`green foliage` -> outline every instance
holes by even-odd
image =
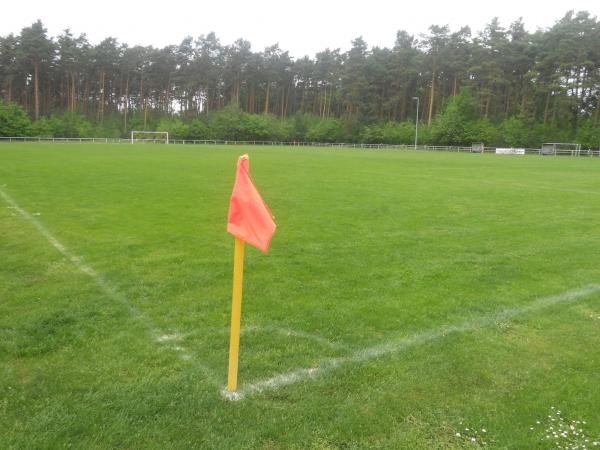
[[[281,118],[271,114],[249,114],[236,105],[230,106],[186,120],[182,115],[169,115],[147,114],[146,121],[146,131],[168,131],[173,139],[268,141],[360,142],[374,144],[414,144],[415,126],[413,121],[375,123],[364,126],[354,117],[339,119],[333,117],[323,118],[310,113],[296,114],[288,118]],[[480,118],[476,112],[476,103],[468,89],[464,89],[459,95],[448,100],[443,112],[437,116],[432,125],[419,124],[419,144],[438,145],[469,145],[474,142],[483,142],[489,146],[505,146],[536,148],[544,142],[580,142],[586,148],[597,148],[600,132],[591,119],[583,122],[575,137],[570,130],[551,124],[542,124],[520,117],[512,117],[498,124],[487,118]],[[129,115],[128,131],[123,131],[123,118],[121,114],[106,115],[99,123],[80,113],[65,113],[42,117],[33,124],[22,108],[14,103],[6,104],[0,103],[0,134],[6,136],[11,135],[50,137],[127,137],[129,129],[144,129],[144,116],[140,112]]]
[[[414,97],[420,98],[425,121],[434,125],[427,131],[424,126],[421,143],[464,146],[475,140],[505,145],[536,146],[547,140],[573,140],[579,135],[590,146],[594,133],[588,119],[599,120],[600,54],[598,47],[600,21],[586,11],[569,11],[550,28],[530,33],[520,19],[505,27],[496,17],[475,37],[468,26],[453,31],[447,26],[433,26],[417,40],[406,31],[398,30],[393,48],[371,47],[361,36],[353,40],[349,51],[327,50],[296,60],[276,44],[256,53],[249,42],[241,39],[230,45],[222,45],[214,32],[162,48],[133,46],[107,38],[92,46],[84,34],[75,37],[68,29],[53,39],[39,20],[16,35],[0,36],[0,98],[16,99],[35,120],[48,116],[34,128],[38,134],[71,137],[91,135],[112,137],[128,135],[129,130],[169,129],[175,138],[265,140],[306,140],[307,132],[315,140],[381,143],[412,143],[411,133],[387,121],[402,123],[416,116]],[[61,117],[65,111],[84,111],[89,125],[76,118]],[[329,119],[341,120],[342,130]],[[276,115],[253,116],[262,112]]]
[[[49,117],[43,117],[33,123],[31,127],[31,132],[32,136],[41,137],[55,137],[54,132],[54,127],[52,122]]]
[[[477,105],[475,100],[468,89],[463,89],[459,95],[450,98],[447,102],[442,113],[437,116],[432,125],[431,138],[436,145],[468,145],[473,142],[472,137],[478,138],[489,132],[489,125],[484,123],[475,124],[478,117],[477,112]],[[478,142],[482,139],[476,139]]]
[[[573,134],[570,128],[561,128],[556,125],[550,124],[537,123],[532,126],[531,138],[528,146],[537,148],[541,146],[542,143],[549,142],[573,142],[574,138]]]
[[[277,120],[274,116],[267,114],[254,115],[242,114],[243,121],[242,126],[242,131],[244,140],[261,141],[269,140],[274,133],[274,126],[273,119]]]
[[[14,103],[5,103],[0,100],[0,136],[28,136],[31,132],[31,121],[22,107]]]
[[[127,129],[122,132],[122,136],[128,136],[130,131],[134,130],[137,131],[156,131],[156,127],[158,126],[158,121],[160,118],[160,116],[156,119],[154,114],[147,114],[145,118],[143,111],[136,111],[128,115],[128,124]],[[122,130],[122,125],[120,125],[120,126]]]
[[[584,124],[579,126],[576,136],[576,142],[581,144],[582,148],[595,149],[600,149],[600,124],[594,125],[592,120],[587,120]]]
[[[306,135],[309,130],[314,127],[320,122],[321,118],[313,114],[307,113],[296,113],[292,118],[294,134],[293,136],[293,140],[303,141],[307,141]]]
[[[209,129],[205,121],[201,118],[195,118],[189,122],[188,129],[188,138],[191,139],[201,140],[205,140],[209,139],[210,134]]]
[[[51,116],[50,121],[53,132],[53,136],[62,137],[93,137],[96,131],[93,126],[85,116],[75,113],[66,113],[62,115],[55,115]],[[104,134],[98,134],[99,137],[104,137]]]
[[[31,125],[31,136],[48,137],[82,138],[91,137],[120,137],[119,122],[119,117],[108,117],[101,123],[93,123],[84,115],[77,113],[64,113],[41,118]]]
[[[288,141],[293,140],[295,135],[294,122],[292,119],[283,119],[271,114],[251,114],[244,112],[238,105],[231,105],[209,114],[206,125],[201,125],[197,122],[198,134],[204,134],[211,139],[228,140],[263,141]]]
[[[499,144],[501,140],[501,134],[496,126],[487,118],[482,118],[465,123],[465,134],[463,142],[466,146],[474,142],[482,142],[486,145],[491,146],[495,146]]]
[[[503,145],[506,145],[510,147],[531,147],[530,139],[530,128],[523,118],[516,117],[512,117],[503,122],[501,127],[503,139]]]
[[[314,123],[307,131],[305,135],[305,140],[312,142],[340,142],[344,140],[345,133],[344,132],[344,125],[341,120],[334,118],[324,118],[319,121]]]
[[[368,143],[401,144],[414,144],[415,134],[415,123],[413,122],[406,121],[399,123],[389,122],[371,125],[364,128],[361,133],[361,142]]]
[[[190,125],[183,122],[179,116],[163,116],[159,121],[155,131],[169,132],[169,139],[190,139]]]
[[[364,126],[363,122],[357,116],[351,115],[353,116],[347,116],[341,119],[342,127],[342,135],[338,140],[332,142],[338,142],[342,141],[347,142],[359,142],[361,133]]]
[[[243,132],[243,112],[239,106],[233,104],[213,112],[209,113],[207,122],[209,131],[209,135],[211,139],[226,140],[243,140],[244,137]]]
[[[244,140],[259,141],[289,141],[293,140],[294,133],[292,120],[286,119],[282,119],[270,114],[251,115],[247,113],[243,113],[242,120],[243,120],[242,129]]]

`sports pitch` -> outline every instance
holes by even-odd
[[[600,158],[477,155],[403,151],[262,147],[65,144],[1,144],[0,149],[0,448],[257,448],[261,449],[466,448],[552,448],[580,442],[593,449],[600,433]],[[267,256],[247,246],[246,255],[238,399],[232,400],[222,394],[226,382],[233,239],[224,229],[237,156],[249,152],[252,176],[279,225]]]

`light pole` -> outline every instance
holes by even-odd
[[[414,147],[415,151],[417,149],[418,135],[418,129],[419,109],[419,97],[412,97],[414,98],[412,99],[417,101],[416,115],[415,128],[415,142]]]

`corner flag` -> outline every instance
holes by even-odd
[[[243,274],[244,246],[246,242],[266,253],[276,228],[270,211],[251,180],[249,172],[249,155],[243,155],[238,158],[236,178],[230,202],[228,217],[227,231],[235,237],[231,324],[229,359],[228,378],[227,388],[231,393],[237,389],[237,378],[238,368]]]
[[[230,202],[227,231],[236,237],[266,253],[276,228],[272,215],[253,183],[249,173],[249,155],[243,155],[238,158],[236,178]]]

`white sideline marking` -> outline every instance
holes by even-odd
[[[564,292],[553,296],[541,298],[527,305],[520,307],[508,308],[489,315],[483,316],[451,325],[447,325],[434,330],[428,330],[405,337],[388,341],[383,343],[355,351],[348,356],[324,359],[318,366],[307,368],[300,368],[252,383],[242,385],[234,395],[225,389],[222,392],[223,398],[234,401],[242,400],[245,396],[275,390],[285,386],[309,379],[313,379],[322,374],[343,365],[359,363],[386,355],[399,352],[411,347],[445,337],[449,334],[470,331],[480,327],[488,326],[499,320],[515,317],[530,312],[536,311],[557,304],[576,300],[594,293],[600,292],[600,285],[592,284],[581,288]]]
[[[148,329],[153,338],[158,342],[162,342],[181,338],[182,337],[177,333],[170,335],[163,333],[156,325],[114,288],[105,281],[103,277],[87,264],[83,262],[82,258],[72,253],[56,238],[52,235],[36,217],[20,207],[12,197],[0,187],[0,194],[6,203],[10,204],[10,208],[16,211],[40,232],[41,235],[57,250],[79,270],[90,277],[100,288],[109,297],[126,307],[134,318],[144,324]],[[203,372],[207,380],[217,385],[221,384],[209,368],[193,360],[193,365]],[[178,353],[182,360],[188,361],[192,361],[192,356],[187,350],[180,346],[168,346],[166,347]],[[34,213],[38,215],[41,213]]]

